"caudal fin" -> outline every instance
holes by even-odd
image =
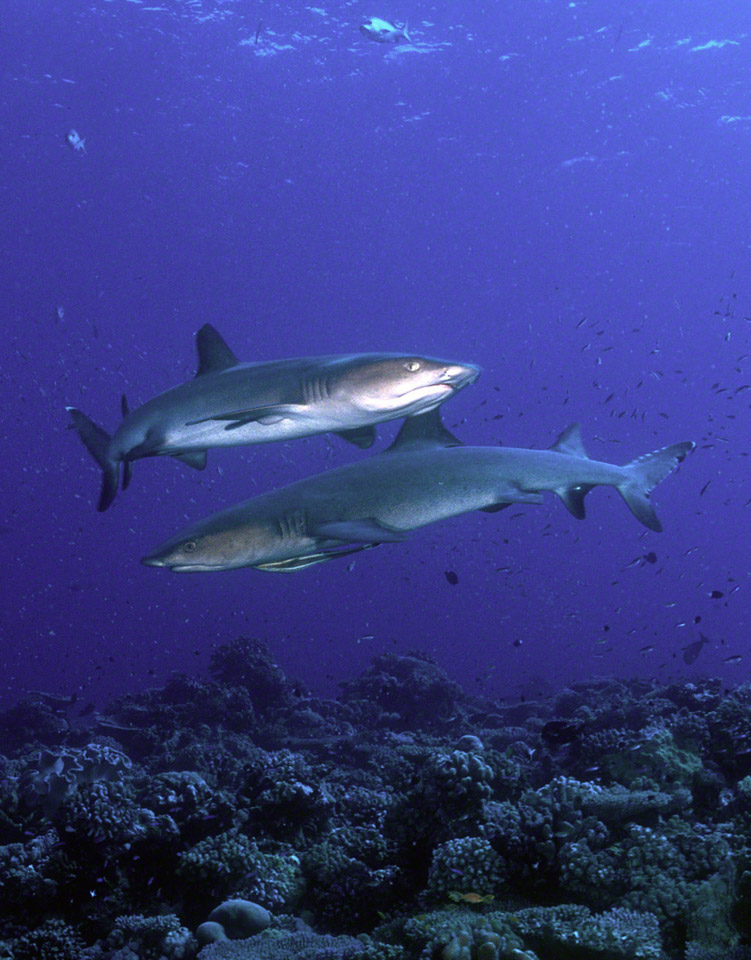
[[[662,532],[662,526],[649,499],[649,493],[656,485],[672,473],[683,459],[694,449],[695,443],[689,441],[671,445],[638,458],[625,465],[626,479],[617,488],[635,517],[648,528],[657,532]]]
[[[112,503],[116,495],[118,483],[119,462],[111,459],[109,455],[110,436],[101,428],[79,410],[73,407],[66,407],[71,416],[71,427],[75,429],[88,451],[102,469],[102,484],[98,508],[100,512],[106,510]]]

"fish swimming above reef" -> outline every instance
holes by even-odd
[[[371,17],[364,23],[360,25],[360,32],[367,38],[378,43],[391,44],[398,43],[403,41],[411,43],[411,39],[409,35],[407,21],[401,24],[376,17]]]
[[[375,424],[426,412],[448,399],[479,376],[478,366],[407,354],[373,353],[324,356],[242,364],[211,324],[204,325],[196,335],[199,364],[195,378],[156,396],[131,412],[124,397],[122,401],[123,420],[112,437],[75,407],[68,407],[73,427],[104,473],[98,510],[107,510],[116,495],[120,463],[124,464],[122,489],[129,485],[133,460],[155,456],[172,456],[197,469],[205,468],[207,448],[264,443],[333,432],[364,449],[375,440]]]
[[[683,661],[689,665],[695,662],[701,652],[704,645],[710,643],[709,639],[700,632],[699,639],[690,643],[683,648]]]
[[[694,447],[692,442],[679,443],[640,457],[623,466],[588,459],[581,441],[579,424],[568,427],[548,450],[465,446],[443,426],[438,408],[426,414],[406,420],[392,446],[380,455],[315,475],[221,511],[185,528],[142,559],[143,564],[181,572],[217,571],[249,566],[266,571],[294,571],[383,543],[405,540],[409,532],[431,523],[477,509],[492,513],[511,503],[541,504],[543,491],[555,492],[576,518],[584,518],[584,496],[596,485],[610,485],[618,490],[636,517],[652,531],[662,529],[648,496],[653,487],[668,476]]]

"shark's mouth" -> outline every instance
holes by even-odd
[[[401,395],[399,399],[407,403],[418,403],[427,399],[435,401],[439,401],[444,397],[452,395],[464,387],[474,382],[478,377],[480,372],[479,368],[468,368],[455,372],[447,373],[444,379],[438,380],[432,383],[413,388]]]
[[[227,567],[216,565],[203,564],[171,563],[146,556],[141,559],[141,563],[147,566],[166,568],[175,573],[208,572],[216,572],[228,569],[233,569],[233,567]]]
[[[399,408],[404,409],[416,406],[421,406],[427,403],[439,403],[456,392],[460,385],[456,383],[445,382],[432,384],[414,388],[398,396]]]

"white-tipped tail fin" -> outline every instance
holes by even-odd
[[[662,526],[649,499],[649,493],[654,487],[673,472],[679,464],[695,448],[695,443],[689,441],[671,445],[633,460],[623,468],[628,473],[623,483],[617,488],[635,517],[648,528],[656,532],[662,532]]]

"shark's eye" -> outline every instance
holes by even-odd
[[[415,360],[412,360],[405,362],[404,367],[410,372],[417,372],[421,366],[419,362]]]
[[[187,541],[183,546],[183,550],[187,553],[194,551],[197,545],[195,541]]]

